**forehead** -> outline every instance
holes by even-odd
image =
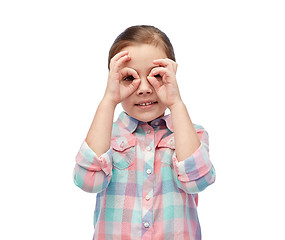
[[[148,44],[142,44],[140,45],[134,45],[123,48],[121,51],[125,51],[125,50],[129,51],[129,54],[131,58],[131,60],[125,64],[126,67],[130,67],[136,70],[145,70],[150,69],[158,66],[153,64],[153,60],[157,59],[166,58],[167,58],[167,56],[164,50],[159,46],[155,46]]]

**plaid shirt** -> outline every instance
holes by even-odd
[[[179,162],[176,157],[175,150],[173,129],[170,115],[154,120],[149,124],[137,120],[122,112],[117,120],[113,125],[110,150],[98,157],[84,141],[76,157],[76,163],[74,173],[74,183],[84,191],[97,193],[96,205],[94,217],[94,224],[95,230],[93,239],[105,240],[148,240],[152,239],[161,240],[196,240],[201,239],[201,232],[197,212],[198,193],[215,181],[215,170],[209,158],[208,135],[203,127],[195,124],[194,126],[201,142],[199,148],[187,159]]]

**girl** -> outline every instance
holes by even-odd
[[[118,36],[110,49],[108,62],[109,72],[106,90],[103,98],[99,105],[88,133],[76,157],[76,164],[74,174],[74,183],[84,191],[97,193],[96,206],[94,217],[94,239],[150,240],[155,239],[184,240],[188,239],[195,240],[201,239],[201,234],[197,211],[197,194],[215,181],[215,170],[209,158],[208,135],[203,127],[192,123],[185,106],[181,98],[176,80],[177,65],[172,45],[166,35],[156,27],[143,25],[130,27]],[[114,110],[120,102],[124,111],[119,116],[117,120],[113,123]],[[164,114],[167,107],[170,111],[170,115]]]

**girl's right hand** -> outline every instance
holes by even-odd
[[[128,54],[128,51],[123,51],[118,53],[111,59],[110,64],[110,68],[107,85],[104,97],[110,100],[114,104],[116,105],[132,94],[138,87],[140,83],[140,78],[135,70],[127,67],[123,67],[127,62],[131,60],[131,58]]]

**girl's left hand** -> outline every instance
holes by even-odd
[[[177,63],[170,59],[166,58],[167,59],[158,59],[153,61],[154,64],[159,66],[157,67],[152,69],[152,70],[147,78],[150,83],[154,88],[160,100],[171,110],[171,107],[178,103],[182,101],[180,95],[176,79]]]

